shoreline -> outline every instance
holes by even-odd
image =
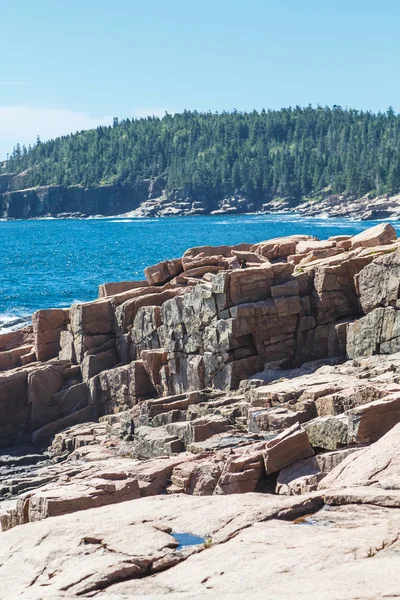
[[[250,239],[260,241],[294,233],[312,234],[321,240],[330,235],[349,234],[353,235],[374,224],[341,219],[302,218],[298,213],[278,213],[273,215],[251,213],[239,216],[231,215],[198,219],[194,217],[182,220],[176,217],[168,219],[158,218],[124,218],[120,215],[101,219],[79,220],[73,219],[63,224],[52,218],[53,225],[48,225],[47,220],[37,219],[38,223],[18,220],[12,224],[0,224],[0,232],[6,244],[3,252],[6,268],[0,277],[1,288],[0,295],[0,333],[24,327],[35,310],[55,308],[66,308],[74,303],[91,301],[97,295],[97,286],[104,281],[140,280],[143,265],[168,259],[176,237],[185,235],[185,243],[179,243],[176,252],[182,253],[185,247],[214,244],[236,244]],[[36,261],[35,254],[31,254],[28,248],[20,247],[17,256],[6,249],[18,243],[22,233],[29,239],[37,240],[38,235],[45,242],[52,258],[50,264]],[[108,265],[98,264],[96,246],[107,243],[114,254]],[[73,263],[65,268],[62,257],[63,250],[74,254]],[[151,230],[154,249],[148,252],[143,250]],[[23,264],[23,271],[15,272],[15,277],[9,279],[14,271],[13,260]],[[126,256],[121,240],[125,240],[133,250]],[[93,243],[89,245],[79,241],[79,247],[74,240],[84,240],[89,236]],[[62,277],[67,277],[69,282],[68,291],[65,291]],[[69,244],[60,246],[56,241],[61,238]],[[92,273],[89,282],[84,274],[87,269]],[[56,280],[50,274],[49,267],[55,270]],[[31,292],[27,294],[27,281]]]
[[[220,217],[226,218],[228,217],[273,216],[295,218],[301,218],[306,217],[307,219],[324,220],[338,219],[357,223],[366,221],[381,222],[395,222],[400,221],[400,206],[399,211],[386,216],[377,217],[373,216],[355,216],[352,214],[345,214],[334,212],[317,212],[311,208],[300,211],[298,206],[292,210],[276,211],[258,211],[238,213],[228,212],[196,214],[140,215],[118,214],[114,215],[64,216],[52,215],[23,218],[18,218],[8,217],[0,218],[0,222],[43,221],[86,221],[93,220],[110,221],[115,219],[119,219],[129,221],[141,221],[159,219],[187,218]]]
[[[37,310],[32,316],[32,325],[25,319],[3,313],[9,328],[0,331],[4,346],[0,355],[0,370],[7,371],[53,360],[69,363],[68,377],[76,378],[75,370],[79,371],[87,394],[90,380],[103,371],[134,362],[146,381],[143,394],[163,391],[162,395],[175,394],[190,390],[195,381],[199,388],[236,389],[240,380],[258,373],[266,363],[285,363],[290,369],[311,360],[343,355],[343,318],[350,322],[364,313],[357,300],[358,291],[354,289],[350,295],[340,278],[340,289],[327,287],[327,300],[315,305],[313,294],[322,294],[314,270],[334,269],[331,274],[336,274],[338,265],[353,261],[357,273],[377,256],[398,251],[400,244],[396,231],[391,225],[382,223],[354,235],[336,235],[324,240],[305,234],[288,236],[255,243],[242,243],[235,246],[206,246],[187,249],[181,258],[165,260],[144,269],[145,279],[101,284],[95,300],[73,302],[70,306]],[[267,319],[286,322],[289,327],[282,348],[278,348]],[[260,333],[256,325],[257,301],[265,301],[265,334],[269,342],[257,337]],[[205,340],[192,342],[189,333],[200,316]],[[46,426],[53,422],[53,412],[49,410],[49,415],[32,418],[33,436],[39,424]],[[225,335],[219,332],[220,322],[227,328],[234,326],[238,328]],[[218,342],[208,350],[207,335],[216,336]],[[189,316],[199,301],[204,314]],[[157,366],[145,353],[158,351]],[[197,355],[202,365],[198,373],[191,360]],[[309,336],[313,336],[303,349],[300,339],[303,334]],[[14,423],[8,434],[10,442],[18,429]],[[347,286],[357,285],[344,271],[342,277],[349,279]],[[209,307],[205,299],[208,293],[215,299]],[[182,301],[187,300],[186,311],[180,317]],[[60,408],[56,415],[61,419],[65,408]],[[332,330],[327,338],[327,322]],[[173,341],[176,335],[180,341],[178,345]],[[134,396],[141,397],[141,387]],[[248,318],[246,327],[240,321]],[[327,339],[321,347],[321,336]],[[181,332],[179,319],[184,321]],[[144,351],[146,359],[139,358]],[[193,382],[185,381],[190,376]]]
[[[72,577],[74,598],[105,588],[118,594],[120,584],[134,594],[138,586],[155,585],[167,595],[171,586],[161,587],[163,576],[193,582],[192,562],[202,560],[197,599],[204,594],[204,578],[215,577],[215,562],[220,554],[219,579],[228,573],[217,594],[223,598],[238,567],[231,557],[250,568],[257,556],[270,556],[272,535],[285,564],[292,564],[312,543],[328,548],[319,560],[325,580],[328,550],[332,559],[332,577],[337,579],[337,565],[351,557],[351,566],[365,572],[365,558],[381,551],[379,569],[387,556],[400,506],[398,456],[400,433],[400,313],[399,288],[400,240],[392,225],[382,223],[353,235],[332,235],[321,241],[309,234],[294,234],[261,242],[222,246],[190,247],[180,256],[144,268],[144,280],[101,284],[96,300],[35,312],[32,325],[0,338],[0,555],[4,581],[13,581],[13,591],[43,596],[43,590],[60,598]],[[182,548],[174,537],[178,533],[196,535],[200,545]],[[298,524],[335,527],[335,545],[326,527],[302,527]],[[276,584],[284,585],[288,578],[278,567]],[[27,578],[19,572],[21,558],[29,570]],[[248,548],[257,544],[257,553],[249,559]]]

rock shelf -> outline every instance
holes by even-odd
[[[233,246],[191,248],[182,256],[145,269],[146,281],[100,285],[98,300],[62,309],[39,311],[33,316],[33,326],[0,336],[0,437],[4,451],[1,459],[0,508],[0,581],[15,585],[13,566],[15,548],[22,557],[24,536],[41,546],[41,561],[26,556],[28,577],[19,579],[19,593],[37,597],[111,596],[172,594],[176,598],[201,598],[203,593],[242,590],[235,574],[241,560],[252,574],[253,597],[348,598],[379,597],[374,557],[379,555],[380,569],[392,569],[400,531],[400,473],[398,447],[400,436],[400,243],[391,224],[381,224],[353,237],[340,236],[323,241],[304,235]],[[257,569],[240,549],[240,542],[260,544],[271,559],[269,544],[274,544],[276,568],[291,565],[294,590],[303,580],[287,540],[293,536],[302,552],[310,543],[323,549],[310,567],[326,570],[326,578],[311,577],[301,594],[290,593],[285,576],[271,575],[271,596],[259,595]],[[171,531],[184,531],[208,540],[207,544],[177,550]],[[335,582],[336,596],[326,594],[337,570],[357,583],[349,596],[340,582]],[[23,458],[10,447],[25,442],[48,452]],[[50,552],[58,537],[69,549],[68,555]],[[386,589],[391,595],[400,581],[393,576]],[[226,566],[215,581],[212,564]],[[371,571],[362,561],[373,558]],[[317,527],[300,528],[308,520]]]

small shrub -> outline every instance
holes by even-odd
[[[213,543],[212,536],[207,534],[205,537],[204,542],[204,547],[205,549],[209,549],[212,545],[212,544]]]

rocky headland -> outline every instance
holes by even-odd
[[[0,336],[0,522],[0,596],[28,598],[158,598],[168,594],[172,599],[229,598],[373,599],[398,597],[400,590],[397,562],[400,550],[400,245],[395,229],[386,222],[354,236],[337,236],[323,241],[304,235],[230,246],[190,248],[180,257],[145,268],[145,280],[102,284],[97,300],[61,309],[36,311],[31,326]],[[201,544],[179,546],[178,533],[199,535]]]
[[[120,214],[137,208],[148,196],[149,181],[140,182],[135,186],[117,186],[110,185],[87,189],[81,186],[45,186],[25,189],[18,176],[0,175],[0,218],[7,219],[24,219],[53,217],[58,218],[85,218],[91,216],[110,216]]]
[[[355,220],[374,220],[389,219],[396,222],[400,217],[400,195],[389,195],[372,197],[368,194],[361,198],[347,197],[339,195],[330,195],[319,201],[304,202],[296,206],[295,211],[301,215],[306,217],[349,218]]]
[[[121,215],[134,218],[205,215],[222,215],[250,213],[270,214],[281,213],[295,213],[306,217],[331,218],[349,218],[355,220],[376,220],[389,219],[396,222],[400,217],[400,195],[371,197],[367,195],[361,198],[326,193],[322,199],[298,202],[293,199],[276,198],[266,202],[262,197],[257,201],[251,200],[239,191],[232,195],[218,199],[210,197],[205,199],[193,197],[188,189],[183,188],[167,192],[165,188],[166,182],[164,178],[138,180],[135,185],[106,185],[89,188],[81,186],[45,186],[25,189],[24,172],[18,175],[8,174],[0,175],[0,219],[8,219],[57,218],[61,219],[116,216]]]

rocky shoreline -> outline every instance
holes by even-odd
[[[32,325],[0,336],[0,521],[0,595],[31,598],[155,598],[168,594],[172,599],[229,598],[386,598],[398,596],[400,581],[396,568],[400,545],[400,242],[392,225],[383,223],[354,236],[337,236],[323,241],[303,235],[231,246],[190,248],[183,256],[146,268],[144,281],[102,284],[97,300],[62,309],[36,311]],[[174,533],[196,534],[204,542],[180,548]]]
[[[168,192],[164,189],[166,183],[163,178],[142,180],[132,186],[122,185],[105,185],[87,189],[81,186],[46,186],[24,189],[24,175],[2,174],[0,178],[0,219],[8,220],[29,219],[80,219],[110,217],[143,218],[206,215],[269,214],[281,213],[286,214],[296,213],[306,217],[331,218],[348,218],[354,220],[380,220],[389,219],[396,222],[400,217],[400,195],[371,197],[368,194],[360,198],[351,198],[344,195],[334,195],[327,192],[322,199],[302,201],[280,198],[268,200],[261,198],[257,201],[251,200],[239,191],[229,197],[219,198],[193,198],[187,188],[179,189]]]

